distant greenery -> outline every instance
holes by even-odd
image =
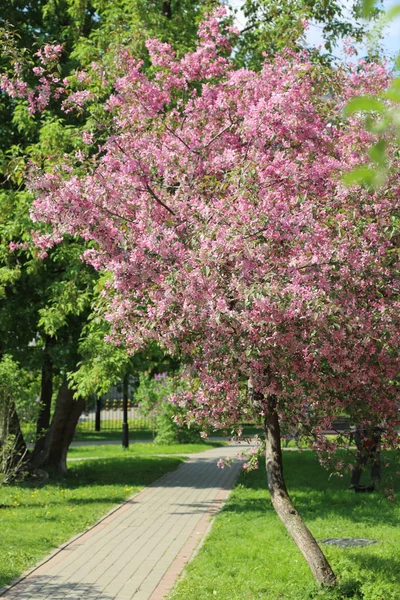
[[[327,472],[320,467],[313,452],[284,452],[284,462],[288,486],[296,506],[318,540],[335,537],[352,537],[378,540],[377,544],[356,548],[341,548],[329,545],[322,545],[341,583],[336,590],[331,592],[316,589],[311,575],[298,550],[293,544],[270,504],[266,487],[265,473],[262,469],[242,475],[226,506],[217,518],[209,536],[194,560],[187,568],[187,575],[177,586],[169,600],[307,600],[312,598],[326,600],[341,600],[347,598],[370,600],[398,600],[400,596],[400,546],[398,532],[400,505],[389,501],[381,493],[357,494],[347,489],[349,482],[347,478],[330,478]],[[393,465],[392,474],[397,469]]]
[[[0,544],[0,586],[5,585],[33,565],[56,547],[92,524],[113,506],[123,501],[167,472],[173,470],[184,460],[180,457],[146,457],[128,456],[111,460],[72,462],[67,476],[58,478],[44,485],[27,482],[23,484],[0,487],[0,525],[1,529]]]

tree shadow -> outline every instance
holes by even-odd
[[[183,458],[175,454],[170,457],[135,457],[107,458],[90,461],[75,462],[71,464],[68,473],[62,475],[52,472],[48,480],[15,482],[9,486],[14,487],[32,489],[45,488],[49,486],[72,489],[76,489],[82,486],[96,486],[121,485],[142,487],[151,484],[154,480],[175,469],[184,462]]]
[[[6,600],[46,600],[44,599],[59,600],[69,598],[91,600],[113,600],[116,595],[105,592],[95,584],[82,582],[65,582],[61,577],[46,575],[37,575],[33,574],[3,593],[2,597]]]
[[[313,452],[286,452],[284,456],[284,471],[289,493],[298,511],[308,523],[321,519],[328,520],[333,520],[340,516],[355,522],[361,522],[366,525],[377,525],[382,524],[394,527],[398,526],[400,521],[399,515],[393,509],[393,504],[380,490],[370,494],[355,494],[353,490],[348,490],[350,476],[341,478],[333,477],[320,465],[316,456]],[[246,498],[242,500],[237,496],[231,499],[230,503],[224,507],[223,511],[257,512],[274,511],[268,496],[266,475],[265,470],[261,469],[247,474],[243,473],[240,480],[248,489],[267,491],[264,498]],[[398,477],[395,487],[400,491]]]
[[[356,564],[358,570],[374,573],[374,579],[377,581],[384,581],[388,579],[388,574],[390,574],[390,580],[392,585],[394,584],[400,587],[400,557],[394,556],[387,558],[374,554],[373,554],[365,550],[362,552],[353,552],[347,555],[347,559]]]

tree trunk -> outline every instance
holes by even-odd
[[[68,385],[65,381],[59,389],[55,410],[48,434],[46,436],[43,450],[38,455],[34,456],[32,462],[34,467],[47,468],[54,469],[63,473],[67,472],[67,454],[69,446],[73,438],[78,420],[84,409],[85,403],[83,399],[74,400],[73,396],[73,392]]]
[[[266,411],[264,428],[266,441],[266,466],[269,490],[273,507],[289,533],[302,553],[317,582],[323,585],[332,586],[336,584],[336,578],[326,558],[309,530],[296,510],[288,494],[283,474],[283,468],[279,419],[276,409],[276,398],[272,396],[266,400]]]
[[[1,460],[0,469],[6,480],[11,481],[18,476],[23,469],[27,459],[27,449],[21,428],[19,419],[15,404],[13,400],[9,400],[6,404],[2,417],[2,421],[0,425],[0,456]]]
[[[27,449],[21,428],[19,419],[16,407],[14,402],[11,402],[10,406],[9,421],[9,434],[15,436],[15,447],[17,454],[21,457],[26,454]]]
[[[45,445],[46,435],[50,425],[51,406],[53,390],[53,360],[49,348],[51,344],[50,338],[47,338],[43,354],[43,358],[41,378],[40,410],[36,425],[36,440],[33,452],[34,457],[44,450]]]
[[[166,18],[171,19],[172,19],[172,11],[171,0],[164,0],[162,4],[162,13]]]
[[[16,407],[14,401],[11,401],[9,405],[8,414],[8,435],[14,436],[14,452],[12,457],[10,457],[10,467],[16,467],[19,463],[23,462],[24,458],[27,453],[27,449],[26,445],[21,428],[19,419]]]

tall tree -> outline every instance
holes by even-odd
[[[146,42],[154,70],[147,76],[140,63],[125,56],[125,75],[119,76],[106,106],[113,114],[112,133],[97,155],[88,153],[84,169],[71,158],[56,172],[45,172],[36,181],[35,217],[51,223],[56,233],[53,241],[38,238],[37,244],[55,243],[61,235],[79,234],[94,243],[84,256],[93,267],[111,272],[114,280],[104,290],[109,302],[108,318],[114,327],[114,339],[135,350],[155,339],[168,350],[185,356],[202,385],[176,399],[186,405],[189,417],[215,426],[238,422],[244,412],[262,416],[264,422],[267,476],[273,505],[320,583],[332,585],[336,576],[292,504],[284,482],[280,442],[280,423],[304,419],[314,431],[321,450],[333,453],[334,446],[318,435],[338,411],[345,410],[358,422],[386,421],[385,443],[397,445],[398,412],[393,381],[398,369],[399,320],[396,275],[399,258],[391,225],[397,201],[398,167],[395,147],[388,150],[394,170],[384,190],[342,185],[341,175],[363,156],[371,140],[357,114],[345,120],[342,103],[357,92],[384,91],[390,79],[384,67],[363,62],[352,70],[325,71],[323,67],[291,52],[264,63],[261,72],[236,68],[226,56],[230,46],[229,36],[218,28],[222,10],[200,25],[197,48],[178,59],[171,46],[153,39]],[[242,391],[247,380],[252,391],[246,398]]]
[[[335,46],[346,37],[350,37],[359,42],[365,40],[368,29],[362,18],[360,2],[356,0],[345,6],[342,2],[335,0],[293,0],[289,2],[282,0],[245,0],[235,5],[240,7],[246,19],[246,23],[238,43],[235,59],[238,63],[258,69],[265,55],[271,56],[287,47],[298,51],[306,47],[305,31],[309,22],[320,29],[324,42],[324,51],[313,51],[314,56],[318,61],[332,62],[332,52]],[[374,15],[379,11],[375,10]]]
[[[51,102],[40,116],[31,113],[26,100],[5,94],[0,95],[0,156],[2,187],[0,194],[1,214],[0,230],[1,244],[1,285],[3,296],[0,307],[2,317],[0,353],[11,353],[25,368],[36,371],[41,378],[39,414],[36,427],[37,437],[32,459],[36,466],[57,466],[64,471],[66,467],[66,450],[79,417],[78,405],[82,409],[82,398],[76,406],[72,401],[72,390],[79,386],[80,394],[96,381],[97,391],[104,389],[119,374],[123,374],[130,362],[124,350],[116,350],[109,344],[100,349],[98,336],[97,350],[101,358],[107,357],[104,368],[96,371],[96,379],[87,374],[94,362],[86,359],[88,344],[81,337],[96,337],[96,326],[103,340],[104,327],[98,312],[97,274],[79,259],[86,247],[84,242],[67,240],[59,249],[41,257],[31,244],[31,232],[34,227],[29,216],[32,197],[23,184],[27,164],[45,165],[51,171],[64,153],[78,153],[86,146],[82,140],[82,132],[90,131],[104,112],[101,106],[103,97],[98,93],[89,115],[79,117],[62,112],[56,102]],[[43,55],[38,55],[39,46],[57,39],[63,45],[63,55],[58,57],[58,70],[53,77],[72,77],[77,66],[86,67],[93,76],[95,92],[102,89],[102,80],[98,67],[91,67],[92,61],[111,66],[115,61],[117,42],[148,58],[144,43],[146,36],[158,34],[167,39],[177,39],[183,52],[194,43],[196,24],[208,2],[151,2],[139,0],[109,2],[85,0],[42,1],[30,4],[17,0],[11,3],[0,2],[3,46],[1,64],[3,71],[16,68],[35,67],[40,80]],[[39,83],[40,93],[34,96],[39,103],[46,99],[47,89]],[[29,83],[35,85],[35,77],[25,68]],[[94,317],[88,319],[93,301],[97,307]],[[52,401],[55,405],[53,424],[50,420]],[[71,383],[67,391],[64,384],[67,380]],[[109,364],[114,368],[111,376]],[[61,386],[59,393],[55,381]],[[109,92],[106,86],[103,96]]]
[[[86,326],[88,309],[96,289],[95,274],[79,266],[79,248],[68,260],[75,266],[64,271],[66,257],[71,248],[66,244],[63,259],[59,252],[51,253],[41,267],[28,248],[32,226],[28,217],[31,197],[22,186],[27,163],[46,164],[50,172],[64,153],[82,152],[82,131],[88,140],[96,130],[99,144],[106,138],[97,131],[97,121],[104,121],[103,101],[112,90],[102,76],[102,69],[111,70],[119,61],[120,47],[130,48],[135,55],[143,58],[145,66],[152,69],[144,42],[147,37],[157,36],[164,42],[173,41],[179,57],[193,47],[196,27],[204,11],[220,4],[217,0],[192,1],[186,0],[115,0],[108,2],[101,0],[64,0],[60,2],[45,0],[30,4],[18,0],[3,3],[0,23],[11,23],[16,33],[13,37],[5,29],[3,67],[11,56],[13,66],[32,59],[28,50],[56,39],[63,44],[63,53],[59,64],[62,77],[74,78],[73,73],[78,66],[86,68],[87,75],[82,88],[91,88],[94,99],[86,116],[62,113],[53,101],[38,118],[29,112],[26,100],[0,95],[0,108],[2,125],[0,129],[0,153],[4,181],[1,197],[3,220],[2,232],[3,280],[7,297],[2,309],[7,324],[2,346],[2,352],[12,352],[18,360],[41,372],[41,409],[37,425],[38,439],[34,456],[45,456],[43,448],[50,438],[40,437],[49,427],[50,403],[56,392],[53,388],[53,376],[58,373],[68,374],[81,390],[88,388],[84,382],[99,380],[86,376],[91,362],[85,364],[76,345],[81,333],[92,331],[97,319],[90,320],[91,327]],[[285,38],[285,44],[297,48],[302,19],[309,17],[316,19],[332,30],[332,39],[350,30],[350,25],[333,21],[341,10],[333,1],[325,2],[323,11],[314,1],[293,3],[278,13],[270,3],[263,0],[243,3],[249,23],[240,40],[235,59],[238,63],[260,64],[260,51],[266,47],[272,52],[278,49],[277,40]],[[121,351],[113,352],[107,347],[101,355],[114,356],[110,362],[122,369],[128,362]],[[22,305],[19,299],[22,289],[30,289],[33,297]],[[66,350],[63,332],[66,327],[75,331]],[[12,257],[8,253],[9,242],[18,248]],[[109,381],[103,368],[104,381],[99,383],[99,390]],[[22,317],[26,325],[21,336],[19,325]],[[42,97],[36,101],[44,101],[48,90],[42,87]],[[36,55],[36,70],[43,67]],[[72,355],[79,364],[71,364]],[[75,300],[68,302],[67,293]],[[65,293],[59,294],[61,285]],[[80,377],[78,369],[84,369]],[[62,393],[60,401],[67,396]],[[14,325],[10,328],[10,318]]]

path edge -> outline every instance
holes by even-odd
[[[169,596],[175,586],[185,575],[185,571],[187,566],[195,557],[207,538],[214,524],[215,519],[223,509],[237,482],[241,471],[240,466],[240,462],[236,462],[236,473],[233,479],[230,489],[221,489],[213,501],[206,514],[203,515],[185,543],[168,568],[152,593],[149,600],[166,600]],[[223,500],[223,507],[218,503]]]
[[[170,473],[180,468],[181,465],[188,461],[189,457],[184,455],[185,460],[174,469],[166,473],[150,484],[134,494],[130,496],[123,502],[114,506],[94,523],[82,531],[70,538],[52,551],[32,567],[28,569],[5,586],[0,587],[0,600],[3,600],[3,596],[19,583],[23,581],[37,570],[48,562],[73,543],[85,535],[115,513],[129,504],[132,500],[145,493],[151,488],[157,485]]]

